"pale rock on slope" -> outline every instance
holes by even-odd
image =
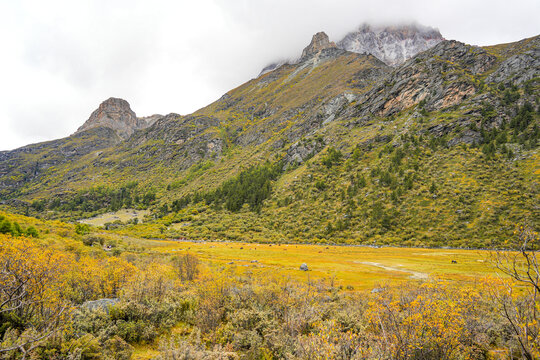
[[[395,26],[375,26],[364,24],[357,30],[346,35],[342,40],[338,42],[337,46],[348,51],[358,53],[368,53],[373,55],[387,64],[393,66],[399,65],[417,54],[435,46],[444,39],[438,30],[436,29],[416,24]]]
[[[300,58],[296,60],[282,60],[269,64],[259,73],[258,77],[274,70],[285,64],[293,64],[298,63],[325,48],[337,48],[356,53],[365,54],[371,54],[388,65],[393,66],[399,65],[417,54],[433,47],[444,40],[440,32],[436,29],[413,23],[405,25],[397,25],[379,26],[366,24],[362,25],[355,31],[349,33],[340,41],[336,44],[329,41],[328,36],[323,32],[318,33],[314,36],[311,44],[305,48]]]

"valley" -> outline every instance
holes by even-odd
[[[441,279],[455,281],[461,283],[473,283],[484,276],[498,274],[494,264],[490,263],[490,252],[483,250],[406,248],[357,246],[338,246],[295,244],[268,244],[229,242],[228,243],[207,241],[196,242],[192,241],[182,241],[146,240],[138,239],[133,242],[163,254],[173,255],[190,253],[213,266],[218,266],[263,274],[269,272],[301,281],[314,280],[334,281],[336,286],[359,290],[370,290],[380,283],[413,280]],[[304,263],[308,266],[309,272],[300,271],[299,266]],[[156,241],[160,245],[154,248]],[[124,240],[128,245],[130,240]]]
[[[448,359],[540,359],[540,264],[538,259],[540,218],[540,34],[507,44],[480,47],[444,38],[437,29],[416,25],[373,26],[365,24],[335,42],[324,32],[317,32],[306,47],[290,60],[279,60],[265,67],[258,76],[226,92],[219,99],[189,114],[138,116],[125,99],[111,97],[103,101],[73,135],[0,152],[0,358],[9,360],[250,359],[258,360],[365,359]]]
[[[535,304],[528,301],[529,281],[516,285],[503,270],[519,269],[519,274],[527,269],[526,257],[531,252],[391,247],[227,242],[140,238],[121,229],[102,230],[82,224],[71,224],[0,212],[0,263],[3,267],[0,284],[4,290],[20,281],[29,281],[21,307],[39,312],[21,318],[31,317],[37,326],[34,331],[52,331],[59,334],[37,344],[44,344],[33,349],[35,333],[27,333],[26,338],[33,342],[19,345],[26,351],[41,351],[46,346],[48,353],[60,357],[69,356],[74,349],[88,359],[99,353],[119,359],[173,359],[178,354],[216,358],[244,353],[248,357],[286,353],[301,359],[313,358],[317,352],[338,356],[354,351],[355,356],[382,354],[391,358],[403,350],[393,345],[381,348],[377,345],[404,332],[414,332],[409,341],[428,353],[443,345],[450,357],[479,352],[492,358],[503,358],[514,345],[512,336],[501,338],[499,334],[511,334],[505,316],[499,310],[497,301],[527,309]],[[539,235],[522,228],[516,230],[515,240],[536,243]],[[1,346],[7,350],[16,333],[6,332]],[[64,312],[69,326],[50,320]],[[513,289],[520,294],[517,299],[505,297],[506,289]],[[380,333],[381,322],[390,333]],[[89,304],[107,303],[90,309]],[[307,336],[304,332],[305,327],[312,328]],[[14,320],[3,317],[4,324]],[[486,336],[485,328],[493,329]]]

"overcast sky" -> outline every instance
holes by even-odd
[[[26,144],[68,136],[76,130],[102,101],[110,97],[119,97],[127,100],[138,116],[171,113],[188,114],[215,100],[227,91],[256,76],[264,66],[275,60],[298,57],[316,31],[325,31],[333,41],[337,41],[364,22],[385,23],[412,21],[439,28],[444,37],[478,45],[487,45],[514,41],[540,34],[540,0],[443,0],[380,0],[376,1],[350,0],[196,0],[184,1],[46,0],[0,0],[0,150],[12,149]]]

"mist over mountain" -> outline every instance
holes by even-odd
[[[373,55],[389,65],[394,66],[402,63],[419,53],[433,47],[444,39],[437,29],[427,27],[417,24],[402,25],[378,26],[373,26],[368,24],[364,24],[356,31],[350,33],[337,43],[338,47],[352,52],[361,53],[367,53]]]
[[[330,42],[327,35],[323,32],[324,36],[314,38],[315,43],[310,44],[309,48],[319,48],[322,46],[330,46],[356,53],[363,54],[371,54],[388,65],[393,66],[399,65],[417,54],[434,46],[444,39],[437,29],[420,25],[416,23],[408,24],[384,25],[377,25],[363,24],[357,30],[350,32],[342,39],[336,43]],[[272,63],[264,67],[258,76],[273,70],[287,63],[295,63],[301,61],[306,55],[306,50],[311,51],[305,48],[302,54],[297,60],[283,60]]]

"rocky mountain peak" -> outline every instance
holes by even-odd
[[[301,60],[314,55],[325,49],[331,48],[335,48],[337,47],[334,42],[330,42],[327,34],[323,32],[317,32],[313,37],[310,44],[303,50]]]
[[[314,35],[311,42],[303,51],[300,59],[294,60],[282,60],[268,65],[260,72],[258,76],[265,74],[278,68],[284,64],[292,64],[301,62],[312,57],[325,49],[338,49],[361,54],[371,54],[388,65],[396,67],[417,54],[433,47],[444,40],[438,29],[425,26],[415,23],[409,24],[377,25],[363,24],[356,30],[347,34],[339,43],[330,42],[327,34],[323,32],[319,32]]]
[[[396,25],[388,26],[363,24],[357,30],[346,35],[337,45],[340,48],[349,51],[359,53],[368,53],[373,55],[390,66],[396,66],[411,58],[420,52],[424,51],[436,45],[444,39],[437,29],[432,28],[413,23],[414,24]]]
[[[111,97],[100,104],[98,108],[93,112],[89,118],[76,132],[81,132],[92,128],[101,127],[105,127],[110,128],[116,131],[120,137],[125,138],[129,137],[135,130],[149,126],[149,122],[142,118],[137,118],[136,114],[130,107],[129,103],[125,100]]]

